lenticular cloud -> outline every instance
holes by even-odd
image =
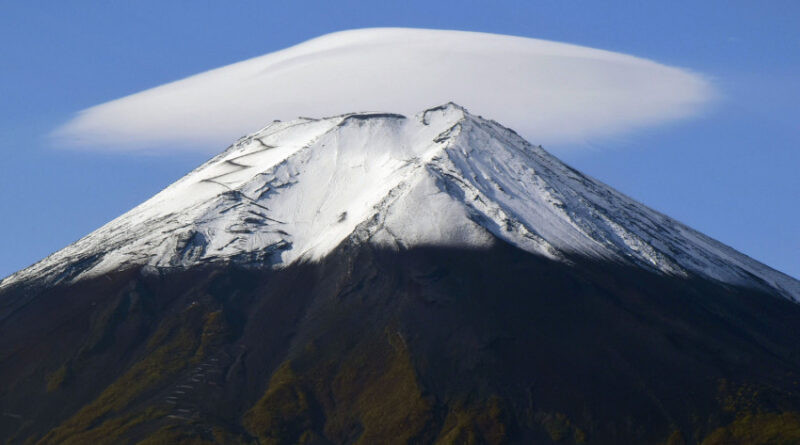
[[[292,119],[298,116],[321,117],[357,111],[386,111],[409,113],[450,101],[510,126],[534,142],[547,144],[569,141],[585,141],[691,115],[712,97],[709,84],[696,74],[629,55],[543,40],[474,32],[390,28],[354,30],[328,34],[277,52],[215,69],[86,109],[54,133],[61,143],[128,150],[167,146],[205,150],[219,149],[245,133],[251,132],[276,119]]]

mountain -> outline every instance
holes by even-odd
[[[792,278],[775,271],[655,211],[574,170],[497,123],[473,116],[454,103],[427,110],[410,119],[400,115],[357,113],[329,118],[276,122],[236,142],[233,146],[141,205],[51,257],[0,282],[4,288],[31,278],[53,284],[140,265],[161,269],[219,262],[266,264],[284,267],[296,262],[323,258],[349,236],[390,248],[430,245],[487,247],[497,238],[529,252],[562,262],[571,254],[607,261],[621,261],[676,276],[701,275],[719,281],[768,289],[790,299],[800,299],[800,284]]]
[[[574,170],[509,129],[450,103],[409,117],[384,113],[365,113],[273,123],[248,136],[137,207],[66,248],[0,282],[0,434],[10,442],[253,443],[789,443],[800,438],[800,345],[800,283]]]

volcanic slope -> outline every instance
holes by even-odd
[[[329,118],[276,122],[248,136],[146,202],[70,246],[0,282],[0,436],[12,443],[422,443],[787,443],[800,439],[800,364],[799,283],[575,171],[502,126],[449,103],[409,117],[382,113],[359,113]]]
[[[52,284],[141,265],[157,268],[185,267],[212,262],[235,262],[284,267],[297,261],[321,259],[349,236],[392,247],[432,245],[449,246],[488,246],[495,236],[527,251],[561,261],[572,254],[603,260],[627,262],[673,276],[701,275],[724,282],[772,289],[789,299],[800,299],[799,282],[628,198],[605,185],[578,172],[497,123],[472,115],[453,103],[424,111],[411,119],[395,114],[356,113],[329,118],[276,122],[243,139],[146,202],[70,246],[0,282],[2,288],[34,278]]]

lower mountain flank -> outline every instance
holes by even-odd
[[[0,436],[8,443],[74,444],[97,443],[349,444],[402,443],[469,444],[536,443],[786,444],[800,442],[800,306],[784,298],[699,277],[675,278],[629,266],[574,257],[568,262],[547,260],[498,240],[491,249],[414,248],[397,251],[364,244],[343,244],[323,260],[270,270],[218,264],[171,271],[136,268],[54,287],[13,286],[0,292]]]

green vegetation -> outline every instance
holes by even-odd
[[[491,397],[487,403],[470,408],[463,407],[451,410],[448,414],[436,443],[437,445],[478,444],[488,444],[492,445],[504,443],[508,441],[507,411],[498,397]]]
[[[212,445],[216,443],[224,443],[226,442],[210,441],[189,432],[184,431],[174,426],[167,426],[157,431],[138,443],[137,445]]]
[[[725,379],[720,379],[718,386],[718,400],[724,411],[733,413],[748,412],[753,412],[759,404],[759,399],[763,394],[755,386],[745,384],[739,385],[735,385]]]
[[[217,346],[225,341],[228,332],[223,312],[219,310],[205,315],[203,327],[199,345],[193,358],[192,363],[199,363],[207,353],[209,347]]]
[[[261,443],[269,445],[278,444],[302,443],[301,439],[307,436],[314,426],[307,392],[301,388],[301,384],[289,363],[283,363],[272,376],[267,390],[264,395],[244,416],[244,425],[253,433],[257,435]]]
[[[71,377],[71,371],[70,367],[66,364],[64,364],[55,371],[47,376],[46,381],[46,386],[47,392],[53,392],[61,388],[68,383]]]
[[[196,425],[188,424],[190,425],[167,425],[150,434],[144,439],[138,442],[137,445],[240,445],[253,443],[253,441],[239,435],[226,430],[218,426],[211,427],[210,433],[207,426],[200,428],[196,428]]]
[[[362,352],[356,351],[341,363],[332,385],[333,396],[336,401],[350,407],[357,417],[363,431],[357,443],[366,444],[385,442],[390,440],[396,443],[406,443],[422,432],[432,419],[433,400],[424,396],[411,360],[410,354],[401,335],[387,330],[386,341],[375,344],[367,344]],[[326,431],[334,431],[333,425],[326,425]]]
[[[686,445],[686,441],[684,436],[682,432],[676,429],[669,437],[666,442],[666,445]]]
[[[721,378],[719,382],[717,399],[722,409],[732,421],[728,424],[717,428],[702,441],[703,445],[773,444],[775,445],[800,443],[800,413],[791,409],[791,403],[787,403],[794,395],[794,390],[777,390],[769,386],[750,383],[733,383]]]
[[[189,365],[190,361],[199,359],[206,352],[205,348],[214,343],[218,337],[224,334],[224,327],[220,324],[222,319],[217,311],[206,314],[198,304],[185,309],[178,317],[165,321],[153,335],[149,342],[147,355],[103,391],[97,399],[85,406],[74,415],[46,435],[39,443],[79,444],[92,443],[114,443],[131,428],[146,421],[163,417],[164,413],[152,407],[132,412],[126,412],[138,398],[157,387]]]
[[[124,436],[130,429],[146,421],[163,417],[167,413],[152,407],[146,409],[139,413],[125,415],[104,421],[99,425],[90,429],[86,429],[82,431],[76,431],[73,429],[55,429],[38,443],[79,444],[93,444],[117,443],[119,438]],[[67,426],[74,428],[75,423]]]
[[[744,414],[728,425],[717,429],[703,441],[701,445],[788,445],[800,443],[800,413],[794,412],[782,413]]]
[[[362,338],[356,345],[321,346],[309,343],[298,357],[284,362],[273,373],[262,396],[243,416],[242,423],[262,444],[269,445],[317,443],[324,436],[329,441],[361,444],[382,443],[434,443],[438,445],[507,443],[512,435],[513,416],[506,402],[497,396],[478,401],[438,404],[422,387],[408,347],[399,332],[387,329],[382,335]],[[190,365],[201,361],[213,349],[228,340],[229,331],[223,311],[209,311],[200,305],[192,305],[176,316],[164,321],[150,337],[144,357],[108,387],[94,400],[45,436],[39,443],[51,444],[117,443],[147,422],[162,421],[167,413],[159,408],[143,406],[140,402]],[[702,441],[702,445],[777,444],[800,443],[800,413],[766,413],[749,410],[757,406],[765,390],[743,386],[732,386],[723,381],[720,385],[719,398],[722,410],[730,416],[740,413],[733,422],[715,430]],[[218,427],[200,432],[176,425],[166,425],[142,441],[140,445],[180,444],[191,445],[249,443],[248,438]],[[564,413],[539,411],[531,417],[555,443],[586,444],[587,434]],[[66,364],[47,376],[47,391],[56,391],[70,379],[70,366]],[[668,445],[683,445],[687,442],[682,432],[674,430],[664,443]]]
[[[398,333],[387,333],[387,338],[381,341],[369,340],[355,348],[340,360],[322,359],[316,351],[314,360],[299,360],[283,363],[272,376],[265,394],[244,417],[244,425],[265,444],[307,443],[316,437],[321,429],[333,441],[353,441],[360,444],[383,443],[407,443],[426,431],[433,420],[433,400],[424,395],[403,339]],[[306,350],[310,355],[316,348],[310,345]],[[297,365],[304,361],[305,366]]]
[[[539,412],[534,416],[536,421],[544,428],[551,440],[555,442],[570,442],[578,444],[582,444],[586,442],[586,433],[578,427],[563,413],[555,413]]]

